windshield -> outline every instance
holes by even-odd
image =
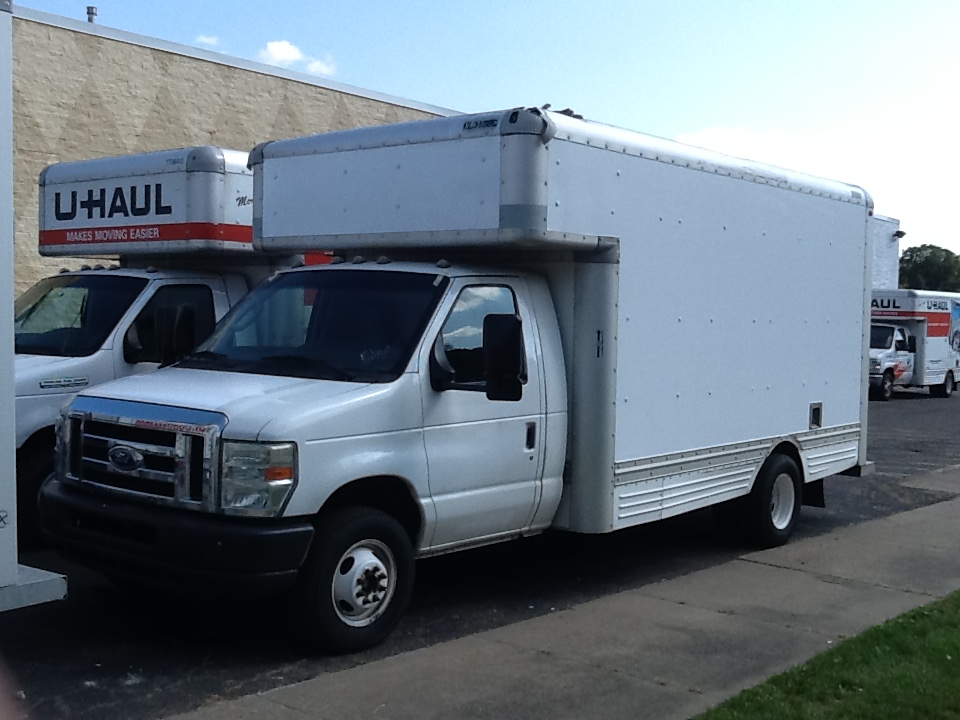
[[[90,355],[102,346],[107,337],[147,284],[147,279],[116,275],[60,275],[44,279],[29,289],[16,300],[14,310],[15,353],[77,357]]]
[[[225,317],[211,338],[178,364],[183,367],[361,382],[390,382],[403,372],[448,282],[430,273],[349,269],[322,269],[283,274],[252,292]]]
[[[893,326],[872,325],[871,330],[870,349],[889,349],[892,345],[894,330]]]

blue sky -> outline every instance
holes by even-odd
[[[555,108],[571,107],[588,118],[860,185],[873,195],[878,213],[899,218],[906,233],[900,248],[931,242],[960,253],[960,235],[952,218],[960,164],[960,111],[955,109],[960,73],[960,3],[950,0],[600,0],[590,3],[573,0],[460,2],[281,0],[153,0],[13,0],[16,5],[83,20],[87,3],[98,6],[98,24],[251,60],[258,60],[360,87],[465,112],[550,103]]]

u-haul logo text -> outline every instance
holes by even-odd
[[[889,298],[875,298],[870,302],[873,309],[901,309],[899,302],[895,299]]]
[[[162,183],[139,186],[115,187],[109,194],[107,188],[87,189],[85,200],[80,198],[77,191],[70,191],[68,204],[61,192],[55,192],[54,205],[55,216],[57,221],[68,221],[76,219],[78,212],[85,212],[87,220],[121,217],[144,217],[152,214],[157,216],[173,214],[172,205],[164,205]],[[108,204],[108,193],[110,197]]]

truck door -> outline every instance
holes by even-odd
[[[208,283],[169,283],[159,285],[152,296],[130,322],[122,336],[118,376],[147,371],[175,361],[180,355],[193,349],[213,331],[217,315],[214,291]]]
[[[438,520],[430,546],[436,547],[473,539],[490,538],[528,527],[539,492],[543,460],[542,447],[544,412],[534,322],[518,299],[517,280],[498,280],[487,283],[463,283],[452,305],[448,305],[441,328],[431,345],[431,352],[440,353],[448,371],[453,370],[453,387],[435,391],[428,380],[423,383],[424,433],[431,493]],[[526,377],[519,400],[488,400],[483,369],[483,319],[489,314],[518,314],[523,322],[523,352],[526,363]]]
[[[907,385],[911,383],[914,377],[915,365],[915,355],[909,351],[909,344],[905,330],[898,326],[895,331],[894,343],[895,359],[894,373],[895,375],[895,383],[901,385]]]

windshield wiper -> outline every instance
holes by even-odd
[[[198,369],[214,367],[230,368],[236,366],[236,361],[224,354],[211,351],[201,351],[190,353],[179,360],[176,365],[181,367]]]
[[[331,380],[352,381],[354,376],[342,369],[333,365],[323,358],[292,354],[265,355],[255,363],[256,367],[262,364],[268,366],[281,365],[285,370],[302,372],[309,371],[311,375],[329,375]]]

